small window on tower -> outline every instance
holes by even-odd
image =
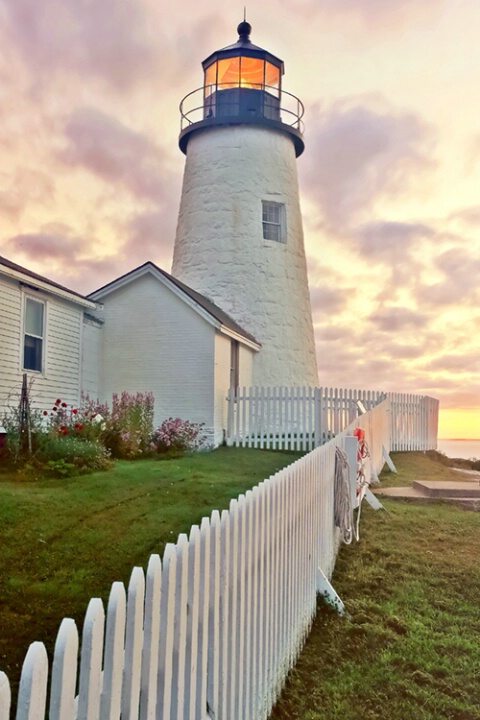
[[[285,223],[285,205],[283,204],[269,201],[262,201],[262,213],[263,235],[263,239],[284,243],[286,242]]]

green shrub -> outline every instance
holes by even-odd
[[[43,464],[44,469],[53,469],[62,476],[67,476],[66,465],[71,465],[69,475],[81,472],[107,469],[111,465],[109,453],[101,443],[72,436],[60,436],[50,433],[44,433],[38,438],[39,444],[35,457],[37,461]]]

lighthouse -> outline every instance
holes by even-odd
[[[212,53],[203,63],[204,79],[202,87],[188,94],[181,103],[181,127],[179,145],[186,158],[172,269],[174,276],[218,305],[257,340],[262,347],[253,359],[252,378],[254,385],[314,386],[318,383],[314,336],[306,264],[296,162],[304,149],[301,101],[283,89],[284,62],[250,41],[251,25],[244,20],[238,25],[238,42]]]

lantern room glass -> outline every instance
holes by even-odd
[[[211,64],[205,71],[205,98],[214,92],[238,87],[252,89],[265,90],[276,97],[280,97],[280,68],[262,59],[243,56],[238,56],[230,58],[222,59]]]

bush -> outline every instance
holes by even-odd
[[[169,418],[163,422],[161,426],[155,430],[152,436],[150,446],[151,450],[158,453],[165,453],[170,451],[174,451],[182,453],[193,450],[201,445],[205,438],[199,434],[205,425],[182,420],[179,418]]]
[[[119,397],[115,392],[112,399],[112,411],[106,422],[106,430],[105,441],[107,446],[115,457],[128,458],[132,459],[146,452],[149,448],[150,439],[153,431],[154,401],[153,394],[139,392],[134,395],[124,391]]]
[[[79,472],[94,471],[107,469],[110,465],[110,454],[100,442],[71,436],[59,436],[49,432],[41,435],[38,439],[39,443],[35,457],[36,461],[42,465],[45,470],[52,470],[58,475],[63,476],[75,474]],[[67,474],[67,465],[71,466]]]

